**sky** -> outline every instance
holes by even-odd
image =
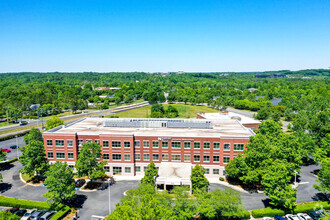
[[[179,71],[192,72],[217,72],[287,70],[318,68],[328,69],[330,65],[330,0],[324,0],[131,0],[0,0],[0,72],[49,72],[53,71],[66,72],[81,72],[85,71],[104,72],[130,72],[134,71],[157,72]]]

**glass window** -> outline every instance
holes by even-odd
[[[125,161],[130,161],[131,159],[130,154],[125,154],[124,157]]]
[[[159,146],[159,141],[153,141],[153,148],[158,148]]]
[[[154,161],[158,161],[159,159],[159,154],[153,154],[153,159]]]
[[[140,166],[136,166],[135,168],[135,172],[141,172],[141,167]]]
[[[200,155],[194,155],[194,162],[200,162]]]
[[[214,175],[218,175],[219,173],[219,169],[213,169],[213,173]]]
[[[171,144],[172,148],[181,148],[181,142],[172,142]]]
[[[121,154],[112,154],[112,160],[119,161],[121,160]]]
[[[64,146],[64,140],[55,140],[55,145],[58,146]]]
[[[95,139],[95,143],[100,144],[100,140],[99,139]]]
[[[220,149],[220,143],[218,142],[214,142],[213,144],[213,148],[216,149]]]
[[[110,167],[108,166],[104,166],[104,168],[106,172],[110,172]]]
[[[131,173],[131,167],[125,167],[125,173]]]
[[[205,171],[204,175],[205,174],[209,174],[209,170],[210,172],[209,168],[206,168]]]
[[[172,155],[171,159],[172,157],[172,161],[181,161],[181,155],[174,155],[176,154]]]
[[[162,154],[162,160],[164,161],[168,161],[169,159],[169,158],[168,154]]]
[[[146,165],[144,168],[144,172],[146,172],[148,168]]]
[[[83,140],[82,139],[78,139],[78,146],[82,146],[83,144]]]
[[[210,156],[208,155],[204,155],[203,158],[203,162],[210,162]]]
[[[103,147],[108,148],[109,146],[109,141],[103,141]]]
[[[65,153],[59,152],[56,153],[56,158],[59,159],[65,159]]]
[[[119,141],[112,141],[112,148],[121,148],[121,142]]]
[[[141,156],[140,153],[135,153],[135,160],[141,160]]]
[[[69,159],[73,159],[74,157],[74,153],[70,152],[69,154],[68,152],[68,157]]]
[[[244,149],[244,144],[234,144],[234,150],[241,151],[245,150]]]
[[[134,144],[136,148],[139,148],[140,146],[140,141],[136,140],[138,141],[134,141]]]
[[[149,148],[149,141],[143,141],[143,147],[145,148]]]
[[[113,167],[113,173],[114,175],[119,174],[123,173],[122,172],[122,167]]]
[[[220,156],[213,156],[213,162],[220,162]]]
[[[74,169],[74,165],[69,165],[67,166],[71,169]]]
[[[53,152],[48,152],[48,158],[53,158],[54,156]]]
[[[191,142],[184,142],[184,148],[186,149],[190,149],[191,147]]]
[[[109,155],[110,154],[106,153],[104,154],[103,155],[103,159],[105,160],[109,160]]]
[[[203,144],[203,148],[206,149],[210,149],[210,142],[204,142]]]
[[[128,141],[124,141],[124,148],[130,148],[130,142]]]
[[[194,142],[194,149],[200,149],[200,142]]]
[[[229,163],[230,159],[230,157],[223,157],[223,162],[224,164]]]
[[[90,143],[93,141],[91,139],[87,139],[86,142],[87,144],[87,142]]]
[[[47,146],[53,146],[53,140],[47,140]]]
[[[163,141],[162,144],[162,148],[168,148],[168,142],[167,141]]]
[[[186,162],[190,162],[191,160],[191,156],[189,155],[184,155],[184,161]]]
[[[150,158],[149,154],[144,154],[143,157],[144,160],[146,161],[150,160]]]
[[[230,151],[230,144],[229,143],[225,143],[224,146],[224,150],[228,151],[229,149]]]
[[[73,145],[73,140],[67,140],[67,145],[68,147],[72,147]]]

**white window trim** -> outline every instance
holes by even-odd
[[[184,162],[191,162],[191,155],[189,154],[185,154],[184,157]],[[187,160],[186,161],[185,156],[189,156],[189,160]]]
[[[169,154],[162,154],[162,161],[169,161]],[[167,159],[163,159],[163,155],[167,155]]]
[[[219,142],[213,142],[213,150],[220,150],[221,146],[221,143]],[[214,144],[217,143],[219,144],[219,148],[214,148]]]
[[[111,148],[117,148],[118,149],[122,147],[122,144],[120,140],[112,140],[111,143]],[[120,142],[120,147],[113,147],[113,142]]]
[[[223,160],[223,164],[228,164],[230,161],[230,157],[228,156],[229,157],[225,156],[224,155]],[[226,157],[227,158],[229,158],[229,162],[225,162],[224,158]]]
[[[212,157],[214,163],[219,163],[220,162],[220,156],[216,155],[213,155],[213,159]],[[219,160],[218,161],[214,161],[214,156],[215,156],[219,157]]]
[[[156,154],[152,154],[153,161],[159,161],[159,154],[157,152]],[[158,159],[154,159],[154,155],[158,155]]]
[[[74,160],[74,153],[72,152],[68,152],[68,159],[70,160]],[[73,155],[73,157],[71,158],[69,158],[69,153],[72,153]]]
[[[162,148],[167,149],[168,149],[169,145],[169,142],[167,141],[162,141]],[[167,146],[165,148],[163,145],[164,142],[168,143],[167,144]]]
[[[124,148],[128,149],[131,148],[131,141],[127,140],[124,140]],[[129,142],[130,147],[129,145],[129,147],[125,147],[125,142]]]
[[[73,147],[74,143],[73,145],[73,140],[69,139],[66,140],[67,147]],[[68,145],[68,141],[72,141],[72,145],[70,146]]]
[[[65,152],[56,152],[56,159],[61,159],[62,160],[66,159],[66,157]],[[64,154],[64,158],[59,158],[57,157],[57,153],[63,153]]]
[[[110,145],[109,142],[110,144],[109,140],[102,140],[102,147],[105,148],[109,148]],[[108,146],[104,146],[104,142],[108,142]]]
[[[211,159],[210,155],[203,155],[203,163],[210,163]],[[209,157],[209,160],[207,161],[204,160],[204,157],[207,156]]]
[[[148,140],[143,140],[143,148],[150,148],[150,141]],[[145,146],[144,142],[148,142],[148,147]]]
[[[197,142],[194,142],[194,144],[193,148],[196,149],[201,149],[201,142],[199,141],[195,141]],[[195,143],[200,143],[199,144],[199,148],[195,148]]]
[[[207,141],[203,142],[203,149],[211,149],[211,142]],[[210,144],[209,145],[209,148],[205,148],[204,145],[206,143]]]
[[[191,142],[189,141],[185,141],[184,143],[184,149],[191,149]],[[189,147],[187,148],[185,145],[187,143],[189,143]]]
[[[224,151],[230,151],[231,149],[231,144],[229,143],[224,143],[223,145]],[[229,144],[229,149],[225,149],[224,145],[226,144]]]
[[[244,151],[244,143],[234,143],[233,148],[234,151]],[[235,144],[242,144],[243,146],[243,150],[235,150]]]
[[[47,158],[52,159],[54,159],[54,153],[55,152],[47,152]],[[53,155],[52,157],[49,157],[49,153],[52,153]]]
[[[49,146],[53,146],[54,145],[53,140],[54,139],[47,139],[46,141],[46,145]],[[52,145],[48,145],[48,141],[52,141]]]
[[[141,141],[139,140],[134,140],[134,147],[139,148],[141,147]],[[136,144],[138,141],[139,143],[139,145],[137,147]]]
[[[142,160],[141,159],[141,155],[140,153],[135,153],[134,155],[134,159],[138,161]],[[136,157],[137,154],[140,155],[140,158],[138,160]]]
[[[58,147],[64,147],[65,146],[65,142],[64,139],[55,139],[55,146]],[[60,146],[56,145],[56,141],[63,141],[63,146]]]
[[[181,158],[181,154],[172,154],[171,157],[171,161],[182,161]],[[173,160],[173,156],[180,156],[180,160]]]
[[[122,161],[122,157],[122,155],[121,154],[112,154],[112,160],[115,161]],[[120,157],[121,157],[120,159],[113,159],[113,156],[116,155],[121,155]]]
[[[152,141],[152,148],[159,148],[159,141]],[[158,144],[158,146],[156,147],[154,147],[154,142],[157,142]]]
[[[144,155],[143,153],[143,160],[148,160],[149,162],[150,158],[150,154],[149,153],[145,153]],[[145,155],[148,155],[149,159],[145,159]]]

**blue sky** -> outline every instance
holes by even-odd
[[[37,71],[41,72],[56,71],[97,71],[101,72],[116,71],[200,71],[204,72],[215,71],[257,71],[289,69],[293,70],[311,68],[330,68],[330,0],[178,0],[65,0],[0,0],[0,72]]]

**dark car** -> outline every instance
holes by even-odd
[[[274,218],[276,219],[274,220],[285,220],[285,218],[281,216],[276,215]]]
[[[11,149],[15,149],[19,148],[19,146],[15,145],[10,146]]]
[[[19,210],[13,213],[16,215],[22,217],[26,212],[26,210]]]
[[[315,212],[310,212],[312,211],[306,213],[314,220],[317,220],[321,218],[321,216]]]
[[[101,184],[98,188],[98,190],[104,190],[108,188],[109,184],[108,182],[105,182]]]
[[[21,121],[20,124],[20,126],[27,125],[29,123],[26,121]]]
[[[10,209],[5,210],[8,212],[9,212],[13,213],[19,210],[19,208],[18,207],[14,207]]]
[[[74,183],[76,183],[76,187],[79,188],[83,186],[86,182],[86,180],[84,179],[79,179]]]

